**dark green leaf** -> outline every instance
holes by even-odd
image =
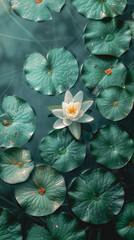
[[[11,148],[6,150],[0,154],[0,176],[2,179],[4,181],[10,184],[15,184],[17,183],[26,181],[32,171],[34,167],[34,163],[31,160],[31,155],[29,151],[25,149],[17,148]]]
[[[125,83],[125,88],[132,97],[134,101],[134,68],[132,69],[131,69],[128,71]]]
[[[15,193],[16,199],[21,206],[25,209],[28,214],[35,216],[45,216],[52,213],[58,209],[62,204],[64,201],[66,193],[66,189],[65,182],[63,177],[58,171],[51,167],[43,165],[40,165],[35,167],[30,178],[25,182],[18,185],[16,187]]]
[[[35,240],[40,240],[38,239],[43,240],[52,240],[52,239],[49,232],[43,227],[37,225],[33,225],[30,229],[27,234],[26,240],[32,240],[30,239]]]
[[[80,177],[75,178],[75,179],[72,183],[69,190],[69,200],[70,206],[75,215],[82,220],[82,221],[87,222],[94,224],[102,224],[106,223],[110,221],[114,215],[117,215],[120,211],[124,202],[124,191],[122,186],[117,181],[116,177],[112,174],[103,170],[99,169],[94,169],[96,170],[89,170],[81,174]]]
[[[131,32],[129,27],[128,24],[119,19],[114,18],[116,19],[109,20],[97,21],[93,21],[89,22],[85,30],[85,32],[84,36],[86,45],[89,51],[94,54],[99,55],[110,55],[118,57],[123,54],[126,50],[128,50],[131,39]]]
[[[24,68],[25,76],[27,81],[29,85],[37,91],[43,94],[50,95],[54,95],[59,94],[66,91],[67,89],[72,87],[75,83],[78,77],[78,65],[76,60],[72,54],[67,50],[63,48],[52,48],[54,49],[50,49],[47,55],[47,57],[45,60],[44,56],[39,53],[32,53],[27,59]]]
[[[133,150],[134,146],[133,141],[129,136],[126,131],[124,131],[117,126],[115,125],[111,125],[110,127],[106,127],[99,130],[97,132],[93,137],[91,141],[91,152],[96,161],[101,164],[108,168],[113,169],[117,169],[125,166],[131,158],[133,154]]]

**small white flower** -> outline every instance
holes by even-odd
[[[60,129],[66,127],[67,125],[69,129],[73,136],[78,140],[80,139],[81,131],[81,124],[79,123],[85,123],[94,120],[92,117],[86,114],[85,113],[90,106],[91,106],[93,102],[92,100],[87,100],[89,101],[82,102],[83,98],[83,93],[84,92],[80,91],[73,97],[70,91],[67,91],[65,95],[64,102],[62,102],[62,108],[60,109],[56,109],[52,110],[52,112],[55,116],[59,118],[54,124],[53,127],[56,129]]]

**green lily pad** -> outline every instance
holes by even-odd
[[[12,215],[8,212],[4,210],[0,210],[0,239],[3,240],[22,240],[21,225],[17,219]]]
[[[125,88],[132,97],[134,101],[134,68],[132,69],[130,69],[127,74],[125,84]]]
[[[52,240],[50,233],[43,227],[37,225],[33,225],[30,229],[27,234],[26,240],[32,240],[30,239],[35,240],[40,240],[38,239],[45,240]]]
[[[126,73],[127,75],[127,70],[125,66],[120,62],[118,62],[118,59],[108,56],[97,56],[91,55],[84,63],[84,65],[83,65],[81,74],[82,80],[86,86],[87,87],[92,90],[97,86],[100,88],[105,88],[111,86],[123,86],[125,81]]]
[[[28,214],[35,216],[45,216],[52,213],[58,209],[61,206],[65,199],[66,193],[66,187],[65,182],[63,177],[58,171],[51,167],[43,165],[40,165],[35,167],[33,172],[32,172],[31,176],[27,181],[16,186],[15,193],[15,195],[16,199],[21,206],[25,209]]]
[[[113,121],[117,121],[125,118],[129,114],[132,109],[133,105],[133,99],[126,90],[120,87],[109,87],[101,91],[96,100],[96,102],[98,109],[102,115],[104,117],[108,119]]]
[[[0,147],[9,147],[18,146],[18,147],[23,145],[26,144],[33,134],[35,130],[35,116],[34,112],[28,103],[21,99],[21,98],[14,96],[9,96],[5,97],[2,103],[2,107],[0,109],[0,116],[1,114],[0,121]]]
[[[126,6],[127,0],[118,0],[120,1],[114,0],[78,0],[72,0],[72,3],[77,10],[79,12],[83,15],[87,17],[88,18],[95,19],[97,20],[102,19],[106,17],[110,17],[112,18],[118,15],[121,15],[124,10]]]
[[[10,148],[1,153],[0,154],[0,176],[2,179],[4,181],[10,184],[15,184],[21,182],[23,182],[27,180],[34,167],[34,163],[31,160],[31,155],[29,151],[25,149],[17,148]]]
[[[85,30],[84,37],[86,46],[91,53],[98,55],[110,55],[118,57],[124,53],[125,51],[129,49],[129,45],[131,40],[131,32],[129,27],[128,24],[121,20],[114,18],[116,19],[109,20],[97,21],[93,21],[89,22]]]
[[[128,20],[130,21],[126,21],[131,31],[131,34],[134,38],[134,20]]]
[[[85,232],[81,225],[81,224],[78,223],[77,219],[68,214],[64,213],[59,213],[61,214],[53,214],[47,217],[47,225],[52,238],[52,239],[63,240],[87,240]]]
[[[126,131],[123,131],[122,129],[115,125],[111,125],[111,126],[103,128],[97,131],[97,132],[93,137],[90,143],[91,151],[92,154],[96,161],[101,164],[108,168],[113,169],[117,169],[125,166],[131,158],[133,154],[133,152],[134,146],[133,141],[129,136]]]
[[[51,20],[52,18],[51,11],[49,10],[52,10],[56,12],[60,12],[61,10],[61,9],[65,3],[65,0],[52,0],[54,1],[46,0],[28,0],[30,1],[24,0],[10,0],[11,6],[13,11],[20,16],[25,19],[36,21],[40,21]]]
[[[94,169],[96,170],[88,170],[80,175],[79,177],[75,178],[70,187],[69,192],[69,200],[70,206],[75,215],[82,220],[82,221],[87,222],[94,224],[104,224],[110,221],[114,215],[117,215],[120,211],[123,205],[124,201],[124,192],[123,188],[119,182],[118,184],[117,178],[112,174],[103,170],[99,169]]]
[[[126,203],[123,208],[119,215],[117,216],[116,221],[116,228],[117,232],[119,235],[121,237],[126,240],[133,240],[134,238],[134,202],[128,202],[130,203]]]
[[[75,218],[68,214],[64,213],[60,213],[58,214],[52,214],[49,216],[48,216],[46,221],[48,230],[40,226],[37,226],[37,225],[30,227],[32,228],[28,231],[27,238],[25,239],[29,240],[33,239],[34,240],[42,239],[47,240],[57,239],[58,240],[86,240],[86,235],[84,230]]]
[[[81,166],[85,158],[86,152],[86,146],[84,143],[75,140],[67,128],[63,128],[65,129],[58,130],[54,130],[43,139],[40,145],[40,154],[43,161],[45,165],[50,165],[54,167],[56,169],[62,172],[67,172],[72,170]]]
[[[75,83],[78,77],[78,65],[76,60],[72,54],[67,50],[63,48],[52,48],[54,49],[50,49],[48,53],[46,58],[42,55],[39,53],[33,53],[28,57],[24,66],[24,71],[26,79],[29,85],[37,91],[43,94],[50,95],[54,95],[59,94],[64,92],[68,89],[72,87]]]

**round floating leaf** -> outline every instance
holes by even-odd
[[[69,190],[69,199],[70,205],[72,210],[76,216],[82,220],[82,221],[87,222],[94,224],[104,224],[110,221],[114,215],[117,215],[120,211],[124,202],[124,191],[122,186],[117,181],[116,177],[112,174],[103,170],[99,169],[94,169],[96,170],[89,170],[81,174],[80,177],[75,178],[75,179],[72,183]]]
[[[17,219],[12,215],[6,211],[4,210],[0,210],[0,239],[3,240],[22,240],[21,225]]]
[[[40,151],[41,157],[45,165],[50,165],[62,172],[67,172],[79,167],[83,163],[86,153],[86,145],[80,141],[76,141],[70,133],[68,129],[64,128],[65,129],[58,130],[54,130],[43,139],[40,145]]]
[[[106,17],[112,17],[112,18],[118,15],[121,15],[124,10],[126,6],[127,0],[107,0],[72,0],[72,2],[74,6],[77,10],[79,12],[88,18],[95,19],[97,20],[102,19]]]
[[[63,240],[86,240],[86,236],[85,232],[82,228],[81,226],[76,219],[68,214],[64,213],[59,213],[61,214],[54,214],[47,217],[47,225],[49,229],[49,231],[51,235],[52,239]]]
[[[26,144],[33,134],[35,130],[35,115],[32,109],[28,103],[18,97],[14,96],[6,96],[3,101],[2,106],[0,109],[0,147],[6,147],[21,146],[25,144]]]
[[[21,182],[23,182],[27,180],[34,167],[34,163],[31,160],[31,155],[29,151],[24,149],[18,148],[10,148],[1,153],[0,154],[0,176],[2,179],[4,181],[10,184],[15,184]]]
[[[116,222],[116,229],[120,237],[121,237],[126,240],[133,240],[134,238],[134,202],[128,202],[130,203],[125,204],[122,211],[120,213],[117,217]]]
[[[132,97],[134,101],[134,68],[132,69],[131,69],[128,71],[125,83],[125,88]]]
[[[43,94],[52,95],[54,95],[59,94],[66,91],[67,89],[72,87],[75,83],[78,77],[78,65],[76,60],[72,54],[67,50],[63,48],[52,48],[54,49],[50,49],[47,55],[47,57],[45,60],[44,56],[39,53],[33,53],[28,57],[24,66],[24,70],[26,79],[29,85],[37,91]]]
[[[131,34],[134,38],[134,21],[132,20],[133,21],[130,20],[128,22],[127,20],[128,27],[129,25],[131,32]]]
[[[110,87],[101,91],[96,100],[97,105],[98,109],[102,115],[104,117],[108,119],[113,121],[117,121],[125,118],[130,112],[133,106],[133,99],[126,90],[120,87]]]
[[[87,59],[84,63],[81,74],[82,80],[86,86],[87,87],[92,90],[93,89],[97,86],[100,88],[105,88],[111,86],[123,86],[125,81],[126,73],[127,75],[127,70],[125,66],[121,63],[119,62],[118,64],[118,59],[108,56],[95,56],[93,55]]]
[[[30,1],[24,0],[10,0],[11,4],[11,6],[14,12],[22,17],[22,18],[35,21],[40,21],[51,20],[52,18],[52,16],[50,10],[52,10],[56,12],[60,12],[61,9],[65,3],[65,0],[51,0],[53,1],[47,0],[28,0]]]
[[[43,165],[40,165],[35,167],[33,172],[32,172],[31,176],[27,181],[16,186],[15,195],[16,199],[21,206],[25,209],[27,213],[32,215],[35,216],[45,216],[52,213],[61,206],[64,201],[66,193],[66,188],[64,179],[62,175],[56,170],[54,168]]]
[[[49,232],[43,227],[37,225],[33,225],[30,229],[27,234],[26,240],[32,240],[30,239],[35,240],[40,240],[38,239],[45,240],[52,240],[52,239]]]
[[[126,165],[131,158],[133,154],[133,150],[134,146],[133,141],[129,136],[126,131],[124,131],[117,126],[116,125],[112,125],[109,127],[103,128],[98,131],[97,132],[93,137],[91,141],[91,152],[96,161],[101,164],[108,168],[113,169],[117,169],[122,167]]]
[[[98,55],[110,55],[118,57],[124,53],[125,51],[129,49],[129,46],[131,38],[131,32],[129,27],[128,24],[119,19],[114,18],[116,19],[109,20],[97,21],[93,21],[89,22],[85,30],[84,39],[85,37],[85,42],[87,47],[91,53]]]

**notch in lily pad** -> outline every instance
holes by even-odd
[[[34,112],[30,105],[22,99],[16,96],[8,96],[3,99],[2,105],[0,109],[0,147],[19,147],[25,144],[26,144],[33,134],[35,130],[35,124],[36,120]]]
[[[64,179],[62,175],[55,169],[51,167],[43,165],[39,165],[34,168],[34,169],[30,177],[27,181],[16,186],[15,192],[15,196],[18,203],[24,208],[27,213],[33,216],[45,216],[50,214],[57,210],[63,203],[65,199],[66,193],[66,187]]]
[[[131,158],[133,154],[134,145],[133,141],[130,137],[127,132],[115,125],[111,125],[111,126],[100,129],[99,129],[93,137],[90,143],[91,152],[95,160],[99,163],[108,168],[113,169],[119,169],[125,166]]]
[[[81,166],[84,161],[86,153],[86,145],[80,141],[76,141],[71,134],[67,128],[63,128],[65,129],[55,130],[51,132],[42,140],[39,148],[40,150],[40,154],[44,164],[52,166],[56,169],[62,172],[68,172],[73,170]]]
[[[31,155],[29,151],[25,149],[19,148],[10,148],[4,151],[5,152],[0,153],[0,176],[4,182],[11,184],[14,184],[26,181],[34,168],[34,164],[31,159]]]
[[[78,68],[78,64],[75,58],[69,51],[64,48],[51,48],[48,53],[46,57],[46,59],[42,54],[38,53],[33,53],[29,55],[25,63],[24,67],[24,71],[26,80],[28,83],[34,90],[46,95],[55,95],[60,94],[64,92],[68,89],[72,87],[73,87],[77,80],[79,71]]]

